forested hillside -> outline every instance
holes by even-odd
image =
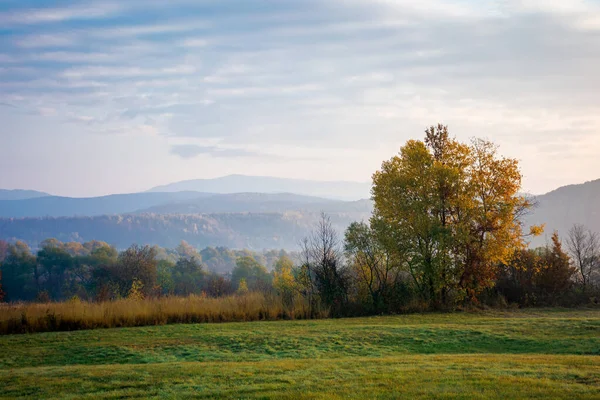
[[[53,196],[15,201],[0,201],[0,218],[0,226],[0,238],[11,240],[22,239],[34,247],[42,240],[52,236],[69,241],[104,240],[122,249],[134,242],[164,246],[174,246],[182,239],[199,246],[220,245],[238,248],[297,248],[298,241],[306,232],[307,228],[321,211],[331,215],[340,233],[354,220],[368,220],[373,209],[372,200],[342,201],[293,194],[239,193],[221,195],[195,192],[177,192],[173,193],[147,193],[109,196],[85,199],[64,198]],[[564,237],[574,224],[582,224],[593,231],[600,231],[600,179],[582,184],[566,186],[534,198],[537,204],[523,220],[527,226],[545,224],[545,235],[527,238],[533,247],[546,244],[555,230]]]
[[[300,240],[308,233],[309,229],[319,217],[319,213],[287,212],[283,213],[237,213],[181,215],[160,215],[154,214],[56,218],[50,217],[38,218],[0,219],[0,238],[11,241],[21,239],[34,248],[42,241],[52,237],[64,241],[78,241],[101,240],[122,249],[133,243],[157,245],[165,247],[174,247],[183,239],[195,247],[218,246],[253,249],[276,248],[297,250]],[[335,227],[341,232],[354,220],[368,219],[368,213],[355,212],[343,214],[330,214]]]

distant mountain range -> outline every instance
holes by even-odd
[[[168,192],[191,191],[227,194],[248,192],[259,193],[287,193],[343,200],[356,200],[370,198],[371,182],[323,181],[319,181],[269,177],[238,175],[228,175],[221,178],[189,180],[156,187],[149,190],[149,192]]]
[[[163,214],[204,214],[227,213],[283,213],[292,211],[307,212],[360,213],[371,213],[372,207],[370,200],[347,201],[336,200],[286,193],[273,194],[269,193],[235,193],[233,194],[223,194],[200,197],[195,199],[160,205],[137,211],[136,214],[148,213]]]
[[[107,196],[83,199],[49,196],[16,200],[0,200],[0,227],[0,239],[22,239],[33,245],[46,238],[55,237],[61,240],[84,241],[94,239],[103,240],[122,248],[134,243],[173,246],[183,239],[196,246],[218,245],[238,248],[245,247],[253,249],[274,248],[297,249],[299,239],[308,233],[322,210],[330,215],[340,233],[354,220],[368,220],[372,210],[371,200],[344,201],[331,199],[337,195],[332,187],[329,198],[287,193],[261,193],[257,191],[226,194],[193,191],[173,192],[150,192]],[[546,224],[546,233],[541,237],[532,239],[532,246],[544,245],[554,229],[564,238],[573,224],[580,223],[600,233],[600,179],[583,184],[566,186],[536,198],[538,205],[526,218],[526,225]],[[206,185],[207,189],[226,190],[225,186]],[[206,182],[215,180],[191,181]],[[225,181],[233,177],[224,177]]]
[[[41,192],[33,190],[29,190],[13,189],[15,190],[0,189],[0,200],[19,200],[49,196],[48,193]]]
[[[188,200],[211,195],[197,192],[179,192],[175,193],[145,193],[121,194],[88,198],[77,198],[50,196],[17,200],[0,200],[0,217],[57,217],[110,215],[126,213],[173,202]]]
[[[202,214],[247,212],[258,213],[281,213],[289,211],[332,212],[370,212],[371,204],[369,200],[351,201],[336,200],[285,193],[274,194],[268,193],[248,193],[218,194],[194,192],[174,192],[172,193],[139,193],[114,195],[91,198],[75,198],[52,196],[20,200],[0,200],[0,218],[100,216],[105,215],[134,214]]]

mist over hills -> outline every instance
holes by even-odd
[[[594,231],[600,233],[600,179],[580,184],[569,185],[562,187],[543,195],[535,197],[539,205],[524,219],[528,225],[536,225],[545,224],[545,234],[531,241],[534,246],[544,245],[554,231],[558,231],[560,236],[564,239],[574,224],[581,224]]]
[[[0,239],[23,240],[34,246],[42,240],[52,237],[65,241],[103,240],[122,248],[134,243],[173,247],[183,239],[196,246],[221,246],[256,249],[277,248],[296,250],[300,239],[308,234],[322,211],[330,215],[340,234],[353,221],[367,221],[372,211],[371,200],[346,201],[289,193],[261,193],[255,192],[223,194],[192,192],[151,192],[80,199],[50,196],[31,199],[0,201],[0,233]],[[546,224],[544,236],[532,239],[532,246],[544,245],[555,229],[564,238],[573,224],[580,223],[600,233],[600,179],[582,184],[566,186],[536,197],[538,205],[525,219],[526,226]]]
[[[33,190],[11,189],[13,190],[4,189],[0,189],[0,200],[20,200],[50,196],[50,194],[43,192]]]
[[[152,188],[148,192],[166,192],[193,191],[226,194],[247,192],[262,193],[292,193],[302,195],[344,200],[358,200],[370,197],[371,182],[325,181],[319,181],[270,177],[238,175],[230,175],[212,179],[201,179],[182,181]]]
[[[279,213],[288,211],[333,212],[370,212],[371,208],[369,199],[349,202],[287,193],[246,193],[218,194],[193,192],[155,193],[154,192],[114,195],[91,198],[75,198],[52,196],[32,199],[0,201],[0,218],[96,216],[126,214],[201,214],[251,212]]]
[[[0,238],[11,241],[18,239],[23,240],[35,248],[42,240],[52,237],[62,241],[74,241],[83,242],[93,239],[105,241],[122,250],[134,243],[157,245],[171,248],[175,247],[183,240],[196,247],[221,246],[237,249],[245,248],[254,250],[275,249],[298,250],[301,239],[307,235],[318,220],[319,213],[286,212],[284,213],[232,213],[176,215],[140,214],[89,217],[37,218],[0,219]],[[360,215],[331,214],[333,226],[341,233],[353,220],[360,219]]]
[[[306,212],[313,212],[350,213],[359,212],[370,213],[372,209],[371,200],[343,201],[285,193],[272,194],[268,193],[233,193],[208,196],[185,201],[165,204],[144,209],[135,213],[176,214],[247,213],[282,213],[291,211]]]
[[[211,195],[207,193],[189,192],[179,192],[175,193],[144,193],[120,194],[87,198],[77,198],[54,196],[50,196],[17,200],[0,200],[0,217],[8,218],[29,217],[53,217],[86,216],[109,215],[133,212],[134,211],[180,200],[187,200]]]

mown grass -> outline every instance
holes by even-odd
[[[600,398],[600,310],[530,310],[526,311],[432,314],[331,320],[257,322],[177,325],[0,336],[0,396],[8,398],[102,398],[135,397],[175,398],[186,397],[209,398],[395,398]]]

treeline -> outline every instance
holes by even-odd
[[[289,260],[290,254],[282,250],[273,250],[260,253],[247,250],[233,250],[221,247],[208,247],[199,251],[183,241],[176,249],[167,249],[156,246],[142,246],[134,245],[121,252],[104,242],[94,241],[84,243],[72,242],[63,243],[55,239],[49,239],[42,242],[38,251],[34,253],[24,242],[9,243],[0,240],[0,295],[7,301],[59,301],[75,298],[90,301],[102,301],[128,297],[155,297],[169,295],[186,296],[192,294],[203,294],[214,297],[232,294],[238,287],[241,279],[245,279],[252,289],[258,288],[259,284],[272,282],[270,271],[282,260]]]
[[[374,174],[372,193],[374,211],[369,223],[354,223],[346,230],[344,240],[339,240],[330,220],[324,215],[315,232],[303,242],[302,261],[295,277],[296,289],[313,304],[327,307],[333,315],[354,315],[362,313],[398,312],[407,309],[452,309],[460,306],[517,304],[525,306],[554,305],[570,306],[598,302],[600,286],[600,248],[598,235],[578,225],[569,232],[566,250],[556,232],[552,236],[551,243],[540,249],[528,249],[528,239],[543,234],[544,226],[524,226],[523,218],[535,204],[520,194],[522,177],[516,160],[502,157],[493,143],[478,138],[464,144],[451,137],[446,126],[427,128],[425,139],[408,141],[398,155],[383,163],[381,169]]]
[[[324,213],[301,244],[299,254],[294,258],[283,252],[270,252],[258,257],[255,253],[207,249],[199,251],[183,242],[173,251],[135,245],[120,253],[104,243],[98,242],[64,244],[54,240],[46,241],[34,256],[23,243],[8,244],[2,266],[2,282],[7,300],[59,300],[76,296],[80,299],[99,301],[197,295],[205,298],[259,294],[265,303],[277,308],[279,316],[347,316],[432,309],[453,309],[466,306],[507,306],[578,305],[598,302],[600,287],[600,240],[598,235],[578,225],[566,235],[564,245],[556,232],[544,248],[528,249],[528,239],[543,232],[543,226],[524,226],[523,218],[534,204],[521,194],[521,174],[516,160],[502,157],[493,143],[477,139],[465,144],[451,138],[446,127],[440,125],[427,129],[424,141],[411,140],[373,175],[373,214],[369,222],[353,222],[340,237],[333,221]],[[230,274],[214,273],[223,270],[215,259],[235,264]]]
[[[247,250],[235,251],[223,248],[208,248],[198,251],[184,242],[174,249],[134,245],[121,252],[103,242],[63,243],[53,239],[45,240],[35,255],[23,242],[11,244],[0,240],[0,295],[8,302],[22,301],[40,303],[68,300],[69,306],[48,306],[42,310],[32,306],[18,306],[5,309],[5,317],[0,324],[5,332],[20,332],[152,324],[157,323],[244,320],[365,315],[379,313],[395,313],[478,304],[505,307],[511,304],[526,306],[558,305],[571,306],[597,301],[600,294],[600,243],[597,235],[576,225],[566,239],[568,251],[564,249],[557,234],[553,235],[552,242],[543,248],[514,250],[506,263],[498,263],[492,282],[473,299],[447,287],[446,304],[435,303],[411,273],[391,257],[368,224],[355,222],[346,231],[342,241],[328,218],[325,214],[311,234],[303,241],[300,255],[291,255],[282,250],[254,253]],[[111,302],[110,315],[103,318],[101,309],[90,304]],[[227,268],[233,262],[230,273],[218,273],[208,267]],[[56,307],[61,314],[49,313],[49,307]],[[178,314],[176,304],[186,306]],[[78,309],[86,315],[76,315]],[[169,298],[182,300],[159,300]]]

